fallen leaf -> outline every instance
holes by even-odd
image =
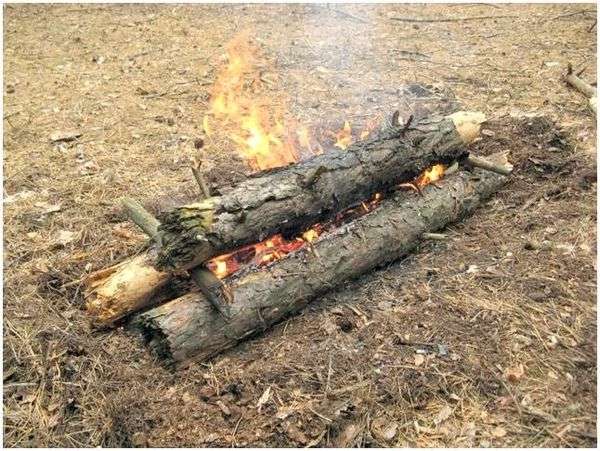
[[[36,194],[35,193],[35,192],[28,190],[24,190],[26,191],[21,191],[14,194],[8,196],[3,199],[3,204],[8,204],[13,203],[20,200],[29,198]]]
[[[76,234],[75,232],[64,230],[60,230],[58,233],[56,238],[54,242],[57,245],[61,246],[65,246],[75,240]]]
[[[347,448],[351,446],[358,435],[360,431],[360,429],[357,424],[351,423],[346,426],[342,431],[338,437],[336,441],[335,446],[341,448]]]
[[[421,354],[416,354],[414,358],[414,364],[415,366],[419,366],[423,364],[425,361],[425,356]]]
[[[309,440],[303,432],[295,425],[291,423],[287,425],[286,429],[286,433],[290,439],[302,445],[305,445]]]
[[[383,417],[378,417],[372,421],[371,426],[371,431],[376,438],[381,441],[389,441],[393,439],[397,433],[398,425],[397,423],[393,421],[391,422]]]
[[[262,406],[266,404],[269,400],[271,395],[271,387],[269,386],[263,393],[259,399],[256,407],[260,413]]]

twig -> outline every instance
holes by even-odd
[[[549,19],[548,20],[548,21],[555,20],[562,18],[570,17],[576,15],[582,14],[593,13],[595,14],[597,12],[594,10],[581,10],[583,11],[579,11],[568,13],[563,14],[555,16]]]
[[[131,198],[123,198],[121,202],[131,220],[139,227],[152,239],[156,241],[160,244],[160,234],[158,233],[159,221],[152,215],[137,201]]]
[[[432,23],[455,22],[466,21],[485,20],[496,19],[513,18],[518,17],[513,15],[496,15],[494,16],[475,16],[467,17],[449,18],[427,19],[416,18],[400,17],[390,17],[390,19],[402,22],[417,23]]]
[[[483,158],[472,155],[469,155],[466,160],[469,165],[493,172],[503,175],[507,176],[511,174],[512,170],[512,165],[508,164],[505,165],[501,164],[497,164]]]
[[[193,158],[193,163],[191,169],[198,185],[204,198],[208,198],[211,197],[210,190],[203,176],[200,171],[201,161],[197,160],[198,159]]]
[[[339,14],[355,20],[365,24],[371,23],[367,20],[349,13],[342,10],[337,9],[333,8],[331,10],[338,13]]]
[[[572,65],[569,63],[567,67],[567,72],[563,78],[565,82],[577,90],[585,95],[589,98],[589,106],[596,115],[597,113],[597,89],[591,85],[580,78],[578,76],[582,71],[574,75]]]
[[[231,317],[231,312],[229,308],[229,305],[232,301],[230,292],[226,285],[209,270],[201,265],[192,269],[190,272],[191,277],[200,289],[202,293],[216,310],[225,318],[227,319]]]

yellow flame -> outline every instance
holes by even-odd
[[[352,139],[351,128],[349,121],[345,121],[344,126],[336,135],[337,140],[335,146],[343,150],[347,148],[352,143]]]

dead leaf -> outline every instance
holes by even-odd
[[[397,433],[398,425],[395,421],[390,421],[383,417],[378,417],[372,421],[371,426],[371,431],[376,439],[383,441],[389,441],[393,439]]]
[[[76,237],[76,233],[71,231],[64,230],[60,230],[57,234],[57,235],[54,241],[54,244],[59,246],[63,246],[63,247],[70,243],[74,241]]]
[[[305,434],[294,424],[291,423],[286,426],[286,433],[289,438],[294,441],[304,446],[309,440]]]
[[[347,448],[353,445],[354,442],[360,431],[358,425],[351,423],[346,426],[342,431],[338,437],[336,441],[335,446],[341,448]]]
[[[259,399],[256,407],[260,413],[262,406],[266,404],[269,400],[271,395],[271,387],[269,386],[263,393]]]
[[[444,406],[438,413],[436,416],[433,421],[436,426],[439,425],[450,417],[453,411],[453,409],[448,406]]]
[[[3,203],[6,204],[10,204],[16,202],[20,200],[29,198],[36,194],[34,191],[26,190],[25,191],[21,191],[14,194],[8,196],[3,199]]]
[[[419,366],[423,364],[425,361],[425,356],[421,354],[416,354],[414,358],[414,364],[415,366]]]

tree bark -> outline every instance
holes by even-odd
[[[484,120],[480,112],[446,117],[431,117],[391,127],[364,141],[357,142],[344,151],[326,153],[294,165],[262,173],[241,183],[228,193],[174,209],[161,218],[162,246],[156,266],[162,270],[190,269],[215,256],[247,244],[260,241],[276,233],[295,234],[379,192],[386,192],[396,184],[413,179],[425,169],[437,163],[449,163],[466,155],[465,144],[479,136],[479,123]]]
[[[507,178],[495,173],[475,169],[473,173],[462,171],[425,188],[422,196],[403,192],[383,201],[378,208],[364,216],[321,237],[313,245],[303,248],[264,268],[243,270],[225,279],[231,295],[230,318],[226,320],[212,308],[200,293],[191,293],[135,316],[132,324],[142,335],[155,354],[169,364],[176,364],[191,359],[205,360],[253,334],[260,333],[288,315],[301,309],[317,296],[347,280],[358,276],[376,267],[404,256],[417,246],[424,233],[437,231],[471,213],[482,201],[500,188]]]

